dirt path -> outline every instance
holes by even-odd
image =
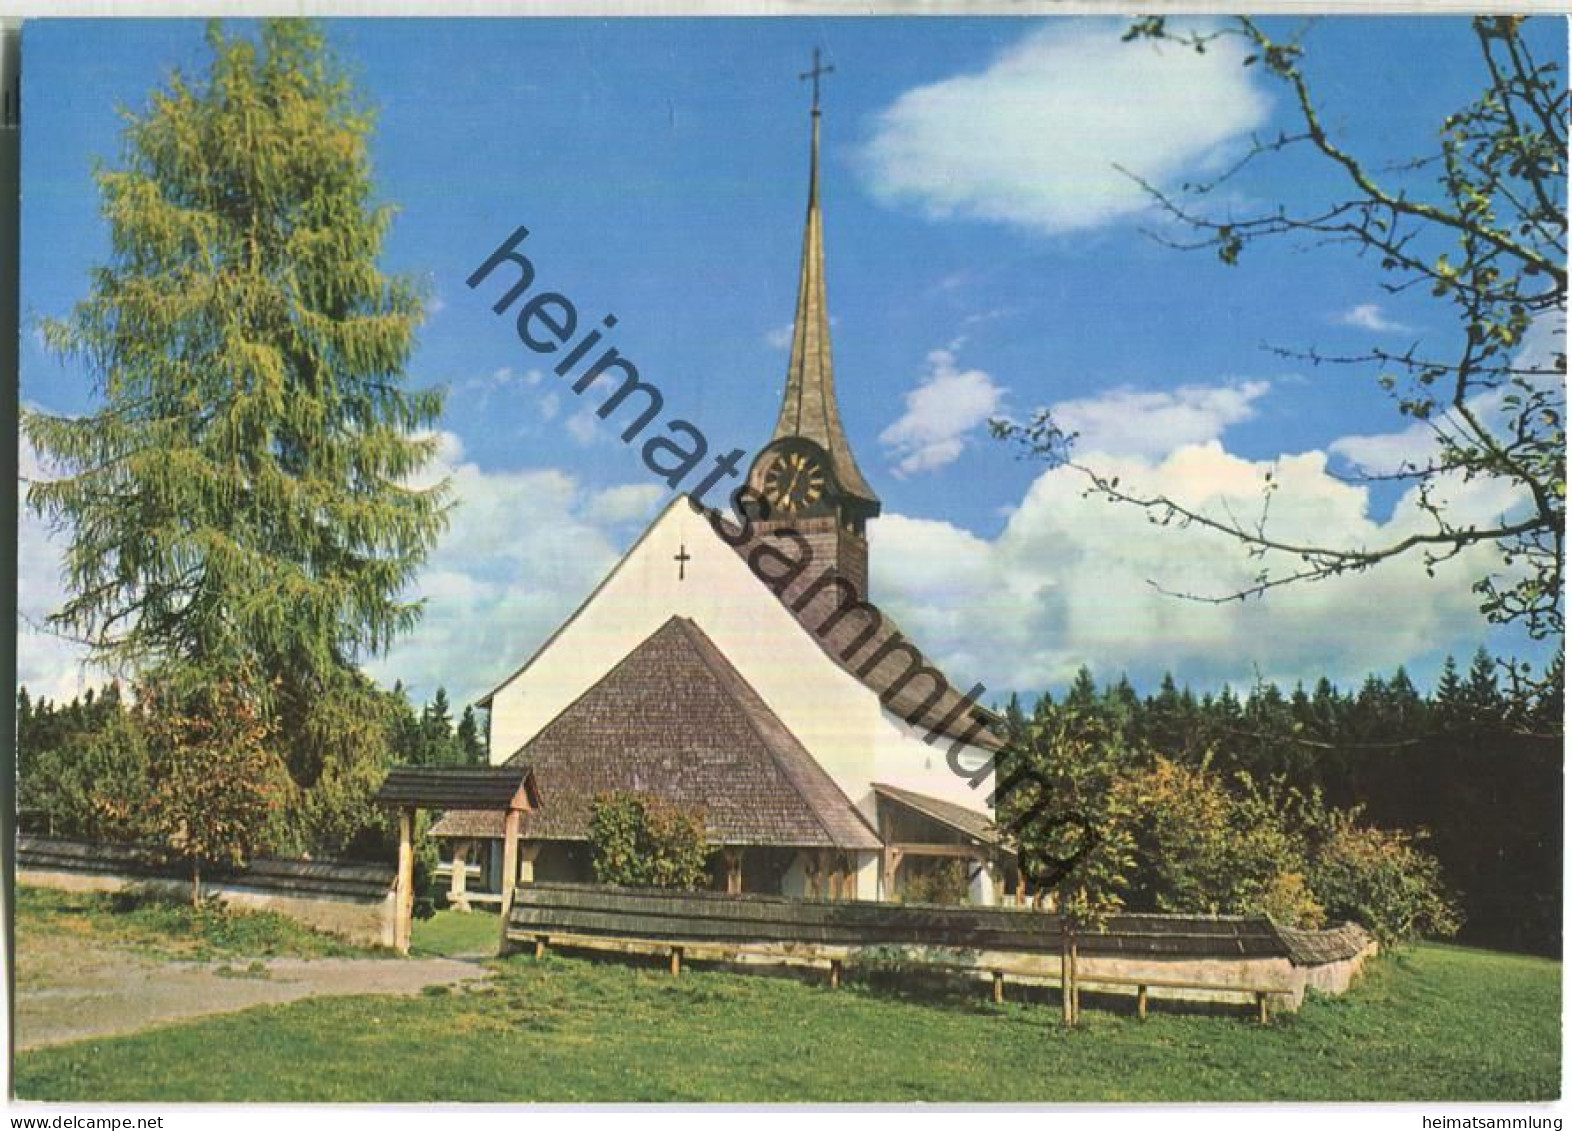
[[[172,1021],[239,1010],[260,1004],[285,1003],[307,997],[363,994],[416,995],[428,986],[457,984],[487,978],[490,972],[476,961],[441,958],[402,960],[388,958],[264,959],[260,971],[249,972],[247,961],[203,963],[156,961],[125,951],[59,937],[33,953],[19,953],[17,970],[16,1047],[23,1050],[95,1037],[127,1034]]]

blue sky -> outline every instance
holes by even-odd
[[[542,284],[567,294],[587,316],[617,314],[614,342],[719,449],[758,446],[774,421],[796,280],[807,163],[807,91],[796,79],[817,44],[837,71],[825,81],[824,187],[830,296],[843,417],[887,514],[873,526],[874,592],[962,681],[1030,692],[1063,684],[1079,662],[1149,684],[1167,667],[1197,686],[1331,675],[1346,683],[1405,662],[1426,682],[1444,653],[1515,642],[1486,635],[1467,589],[1477,558],[1428,579],[1408,567],[1220,610],[1162,598],[1147,580],[1219,590],[1250,567],[1232,547],[1154,531],[986,439],[985,418],[1054,404],[1082,430],[1087,458],[1219,499],[1251,496],[1264,469],[1278,469],[1288,524],[1370,541],[1406,521],[1398,492],[1370,495],[1326,474],[1400,446],[1404,425],[1367,372],[1311,370],[1262,347],[1314,345],[1330,351],[1448,340],[1447,313],[1422,295],[1388,297],[1372,264],[1284,244],[1253,249],[1238,268],[1160,247],[1141,231],[1159,222],[1115,163],[1169,186],[1217,171],[1253,132],[1292,127],[1284,93],[1224,48],[1204,56],[1120,42],[1117,20],[893,19],[332,21],[329,38],[380,115],[372,150],[380,195],[400,207],[384,265],[424,277],[434,300],[409,377],[450,389],[443,456],[463,502],[421,583],[426,623],[371,670],[428,695],[439,681],[464,700],[512,670],[584,596],[663,500],[651,475],[516,338],[462,280],[520,223]],[[57,412],[91,408],[89,375],[44,354],[25,320],[67,311],[108,249],[89,170],[119,153],[117,104],[139,109],[173,65],[199,74],[207,58],[199,21],[35,22],[25,27],[22,398]],[[1476,48],[1465,20],[1340,18],[1313,25],[1308,66],[1330,129],[1377,165],[1426,150],[1440,120],[1477,93]],[[1290,157],[1239,184],[1232,204],[1327,200],[1340,189],[1326,165]],[[23,629],[18,677],[59,693],[84,678],[69,648]],[[35,620],[58,596],[53,547],[29,521],[22,528],[22,607]],[[1563,54],[1564,25],[1547,19],[1534,32],[1542,58]]]

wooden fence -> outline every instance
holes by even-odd
[[[261,858],[244,868],[203,873],[203,889],[231,907],[274,911],[309,925],[366,945],[393,945],[393,888],[396,871],[392,866],[355,862]],[[148,849],[136,846],[95,844],[21,834],[16,845],[16,882],[64,890],[113,892],[138,887],[185,897],[190,883],[184,872]]]
[[[822,902],[761,895],[663,891],[580,884],[542,883],[518,886],[506,936],[509,948],[560,946],[669,955],[675,973],[684,958],[744,963],[774,963],[825,968],[836,983],[845,965],[897,961],[964,970],[991,977],[996,998],[1002,996],[1005,975],[1062,986],[1090,985],[1134,993],[1144,1016],[1147,996],[1253,1003],[1264,1015],[1269,996],[1297,1006],[1308,980],[1337,992],[1337,978],[1309,979],[1309,969],[1333,963],[1356,964],[1373,949],[1366,933],[1351,924],[1326,932],[1287,932],[1265,917],[1213,917],[1131,914],[1113,916],[1099,930],[1080,932],[1075,939],[1073,966],[1066,963],[1064,923],[1057,914],[1008,909],[859,902]]]

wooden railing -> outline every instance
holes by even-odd
[[[992,975],[995,998],[1002,999],[1006,973],[1061,984],[1134,988],[1143,1018],[1150,988],[1196,990],[1240,996],[1266,1018],[1268,998],[1295,995],[1295,988],[1263,979],[1188,977],[1186,960],[1273,960],[1287,974],[1295,956],[1279,929],[1267,917],[1212,917],[1128,914],[1109,917],[1098,930],[1077,933],[1074,951],[1084,960],[1115,960],[1108,971],[1073,971],[1065,965],[1065,924],[1057,914],[977,907],[815,901],[766,896],[622,888],[603,885],[543,883],[517,887],[506,935],[509,950],[532,946],[539,956],[551,945],[669,956],[673,973],[679,972],[684,959],[782,963],[828,969],[831,984],[838,984],[845,965],[893,960]],[[1173,976],[1117,972],[1118,960],[1152,960]]]

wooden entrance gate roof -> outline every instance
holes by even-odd
[[[394,808],[422,808],[448,810],[534,810],[540,808],[540,797],[532,769],[527,766],[510,765],[495,767],[435,767],[401,766],[392,768],[374,798],[378,805]]]

